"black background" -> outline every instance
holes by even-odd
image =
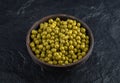
[[[120,83],[120,43],[120,0],[0,0],[0,83]],[[56,14],[57,13],[61,13],[68,14],[72,15],[81,19],[88,24],[92,31],[94,35],[95,41],[94,49],[93,50],[92,55],[86,63],[80,68],[75,70],[68,73],[42,72],[40,66],[39,66],[33,62],[28,53],[26,47],[25,42],[26,44],[25,40],[27,33],[27,32],[34,22],[45,16],[52,14]]]

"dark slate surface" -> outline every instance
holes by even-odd
[[[0,0],[0,83],[120,83],[120,43],[120,0],[63,0],[65,1],[59,0]],[[77,17],[81,19],[85,22],[90,26],[92,30],[94,35],[95,41],[94,51],[93,51],[92,55],[86,63],[80,68],[68,73],[43,72],[39,66],[33,62],[28,53],[26,47],[25,42],[26,34],[27,32],[34,22],[47,15],[51,14],[55,14],[56,13],[63,13],[72,15]]]

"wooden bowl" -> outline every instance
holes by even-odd
[[[94,40],[93,35],[91,29],[87,26],[88,25],[79,19],[73,16],[64,14],[53,14],[55,15],[51,15],[44,17],[33,24],[33,25],[29,30],[27,34],[26,41],[26,43],[27,49],[30,55],[34,62],[43,67],[47,69],[57,70],[56,69],[58,70],[65,69],[65,70],[74,68],[75,66],[80,65],[88,59],[91,54],[92,50],[93,50]],[[76,22],[80,22],[83,27],[86,28],[87,34],[88,34],[90,38],[90,42],[89,46],[90,46],[88,51],[86,55],[87,56],[85,56],[80,60],[76,62],[66,65],[63,66],[59,65],[53,65],[43,62],[36,58],[36,57],[32,51],[29,45],[31,40],[30,36],[31,30],[39,28],[40,27],[38,27],[40,23],[42,23],[46,21],[49,21],[47,20],[51,18],[54,19],[57,17],[58,17],[63,20],[65,20],[69,18],[78,21]]]

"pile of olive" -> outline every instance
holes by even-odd
[[[58,17],[53,20],[54,19],[50,19],[46,22],[40,24],[39,28],[35,30],[35,29],[31,31],[31,40],[30,45],[31,49],[36,56],[39,60],[45,62],[49,64],[58,65],[66,65],[77,61],[81,59],[85,56],[89,49],[89,37],[86,32],[86,29],[82,26],[80,22],[78,22],[75,20],[70,19],[64,20],[59,19]]]

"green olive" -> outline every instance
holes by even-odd
[[[78,56],[78,59],[82,59],[82,56]]]
[[[89,40],[89,36],[86,36],[86,40]]]
[[[68,52],[72,55],[74,54],[74,51],[72,50]]]
[[[52,52],[56,52],[58,50],[56,48],[52,48],[51,50]]]
[[[43,31],[40,29],[38,29],[38,32],[41,33]]]
[[[36,57],[39,58],[41,56],[38,54],[36,54]]]
[[[43,51],[40,56],[43,58],[44,56],[45,58],[45,53]]]
[[[68,35],[72,35],[73,31],[71,30],[69,30],[68,33]]]
[[[39,60],[43,62],[44,62],[44,58],[41,58],[40,56]]]
[[[60,49],[62,52],[64,49],[64,47],[61,46]]]
[[[86,40],[85,43],[88,44],[89,44],[89,40]]]
[[[37,34],[37,38],[40,39],[41,37],[41,35],[39,34]]]
[[[49,26],[54,29],[56,27],[56,23],[53,23]]]
[[[64,61],[60,60],[59,59],[58,64],[62,65],[64,63],[62,62]]]
[[[78,42],[76,43],[81,44],[81,41],[79,40],[76,41]]]
[[[84,39],[80,40],[83,42],[86,42],[86,40]]]
[[[62,22],[64,23],[62,24],[67,25],[67,22],[65,21]]]
[[[56,38],[53,36],[51,36],[51,39],[54,40]]]
[[[68,32],[69,29],[67,28],[65,28],[65,32]]]
[[[54,43],[54,40],[49,40],[50,45],[51,44]],[[45,41],[44,40],[44,42],[45,42]]]
[[[74,52],[77,53],[78,52],[77,48],[74,48]]]
[[[42,28],[43,30],[44,25],[42,22],[40,25],[41,30]]]
[[[72,39],[71,41],[70,39],[69,44],[72,45],[73,43]]]
[[[74,48],[73,44],[72,46],[71,44],[69,47],[70,50],[73,50]]]
[[[88,50],[88,48],[86,47],[82,50],[85,52],[89,51]]]
[[[63,25],[63,28],[66,29],[67,27],[67,25]]]
[[[49,34],[47,34],[47,38],[50,39],[51,35]]]
[[[83,34],[84,33],[86,32],[86,29],[82,27],[80,30]]]
[[[81,55],[81,56],[85,56],[86,54],[86,52],[82,52]]]
[[[65,60],[65,56],[64,57],[63,55],[62,60]]]
[[[34,34],[33,34],[31,35],[31,39],[33,39],[37,36]]]
[[[53,21],[53,19],[49,19],[49,23],[52,23]]]
[[[82,46],[78,44],[76,47],[78,49],[82,48],[80,47]]]
[[[81,53],[82,50],[78,49],[77,52],[80,53]]]
[[[60,19],[59,16],[58,18],[57,16],[56,21],[58,21],[59,23]]]
[[[56,60],[60,60],[62,57],[60,55],[56,55]]]
[[[71,59],[72,55],[70,53],[67,55],[69,59],[70,57]]]
[[[37,45],[38,50],[39,49],[42,49],[43,47],[43,45]]]
[[[73,36],[71,35],[70,34],[69,39],[73,39]]]
[[[56,22],[58,23],[55,25],[60,27],[60,22]]]
[[[75,30],[72,31],[74,35],[75,34],[79,33]]]
[[[42,50],[45,51],[46,51],[46,48],[44,46]]]
[[[49,64],[53,64],[53,61],[48,61]]]
[[[79,28],[77,26],[73,26],[73,29],[76,30]]]
[[[71,59],[68,60],[71,64],[73,60]]]
[[[85,44],[81,44],[80,48],[83,49],[85,48]]]
[[[88,44],[84,46],[88,47],[86,48],[89,48],[89,45]]]
[[[61,29],[61,32],[64,33],[65,33],[65,29]]]
[[[77,35],[76,40],[81,40],[81,38],[82,37],[78,36]]]
[[[74,20],[73,23],[74,27],[76,24],[76,20]]]
[[[31,49],[33,47],[35,47],[35,46],[34,42],[31,42],[30,45]]]
[[[73,62],[77,62],[78,60],[79,59],[74,59]]]
[[[54,43],[51,43],[51,47],[54,48],[55,47]]]
[[[81,23],[77,23],[77,26],[80,27],[81,25]]]
[[[53,60],[53,64],[56,65],[57,65],[57,61],[55,60]]]
[[[73,20],[69,19],[68,20],[69,23],[73,23]]]
[[[82,33],[81,38],[85,39],[86,37],[84,33],[83,35]]]
[[[32,51],[35,52],[36,48],[34,47],[32,47]]]
[[[44,27],[48,27],[48,23],[46,21],[44,24]]]
[[[59,48],[59,44],[55,44],[55,47],[56,49]]]
[[[43,34],[46,35],[47,35],[47,31],[44,31]]]
[[[44,35],[42,35],[42,39],[45,39],[47,37]]]
[[[51,32],[51,35],[54,36],[56,34],[53,32]]]
[[[31,34],[32,33],[33,34],[37,34],[37,30],[32,30]]]
[[[49,27],[48,26],[47,32],[50,33],[52,32],[52,29]]]
[[[65,40],[59,40],[61,41],[59,42],[64,44],[65,42]]]
[[[70,45],[68,41],[66,41],[66,46],[68,47]]]
[[[69,64],[69,63],[66,59],[65,64]]]
[[[46,58],[45,56],[44,61],[48,62],[50,60],[47,56]]]
[[[63,49],[68,50],[68,47],[66,46],[63,47],[65,48]]]
[[[47,55],[48,54],[52,54],[52,51],[50,50],[46,50]]]
[[[35,38],[34,37],[33,42],[34,42],[39,39]]]
[[[68,29],[72,29],[72,25],[70,23],[68,26]]]
[[[68,54],[67,50],[65,53],[66,57]]]
[[[59,39],[57,38],[55,38],[55,42],[59,42]]]
[[[48,49],[49,51],[50,47],[49,45],[48,45],[46,45],[46,49]]]
[[[66,58],[65,56],[66,60],[70,59],[66,56]]]
[[[44,42],[43,45],[46,46],[48,45],[48,42]]]
[[[76,55],[72,55],[72,59],[76,59],[78,57]]]
[[[77,42],[76,41],[72,43],[74,44],[72,45],[77,46]],[[78,39],[78,41],[79,41],[79,40]]]
[[[37,48],[35,51],[35,54],[39,54],[40,52]]]

